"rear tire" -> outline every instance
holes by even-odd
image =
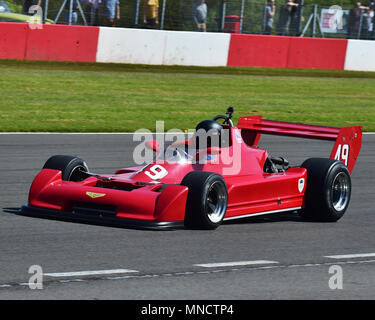
[[[350,202],[351,190],[351,181],[350,174],[346,166],[341,161],[324,158],[312,158],[306,160],[301,166],[307,169],[307,177],[306,200],[305,208],[300,211],[300,214],[305,218],[316,221],[334,222],[340,219],[344,214]]]
[[[198,171],[194,171],[187,174],[180,184],[189,187],[185,215],[185,226],[192,228],[207,229],[216,229],[222,222],[226,212],[228,200],[228,194],[226,184],[223,178],[219,174],[208,172]]]
[[[42,169],[47,169],[60,170],[62,173],[62,180],[69,181],[74,181],[76,182],[84,180],[87,176],[84,173],[89,171],[88,167],[84,160],[77,157],[70,156],[64,155],[56,155],[49,158]]]

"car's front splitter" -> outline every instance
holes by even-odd
[[[108,217],[96,215],[91,215],[81,214],[69,212],[58,211],[35,207],[25,204],[20,208],[18,212],[13,212],[20,215],[41,218],[66,221],[108,226],[123,227],[135,228],[150,229],[163,229],[180,228],[184,226],[184,221],[157,221],[141,220],[122,218]]]

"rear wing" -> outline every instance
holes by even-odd
[[[262,116],[250,116],[248,117],[242,117],[239,119],[237,127],[241,130],[242,137],[246,144],[253,146],[257,146],[261,134],[266,134],[314,139],[322,140],[335,141],[334,146],[329,158],[343,161],[347,167],[351,174],[357,159],[361,148],[362,140],[362,126],[357,126],[337,128],[286,122],[268,120],[262,119]]]

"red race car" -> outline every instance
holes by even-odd
[[[210,120],[202,121],[191,138],[185,141],[172,143],[166,150],[160,150],[158,142],[154,140],[146,143],[159,157],[146,166],[121,169],[114,174],[102,175],[90,173],[86,163],[77,157],[58,155],[51,157],[34,180],[30,189],[28,203],[22,207],[19,213],[23,215],[84,222],[135,227],[162,228],[183,226],[202,229],[215,229],[225,220],[234,219],[279,212],[297,211],[305,218],[321,221],[336,221],[342,217],[349,204],[351,192],[351,174],[361,148],[362,130],[361,126],[337,128],[265,120],[260,116],[241,117],[235,127],[231,121],[233,109],[229,108],[226,115],[219,115]],[[286,158],[270,158],[267,151],[257,147],[261,134],[269,134],[335,141],[330,158],[310,158],[297,167],[290,167]],[[208,132],[205,142],[198,132]]]

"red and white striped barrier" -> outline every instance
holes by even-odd
[[[375,41],[365,40],[348,40],[348,44],[346,54],[345,64],[344,69],[347,70],[372,71],[375,71]]]
[[[0,59],[10,59],[66,61],[166,65],[219,66],[230,66],[323,69],[375,71],[375,41],[289,37],[237,34],[188,32],[96,27],[53,25],[43,25],[43,29],[31,29],[28,24],[14,23],[0,23]]]
[[[186,65],[217,66],[226,65],[227,61],[230,38],[230,34],[212,33],[202,34],[194,32],[162,31],[156,30],[129,29],[110,28],[100,28],[99,38],[97,52],[97,62],[110,62],[123,63],[146,64],[169,65]]]

